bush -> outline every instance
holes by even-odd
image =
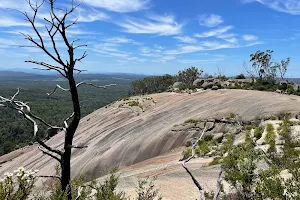
[[[262,136],[263,132],[263,128],[260,126],[261,127],[256,127],[254,131],[254,137],[258,139],[260,139]]]
[[[256,126],[252,125],[249,125],[245,128],[248,130],[256,129]]]
[[[206,155],[206,154],[210,152],[210,149],[207,143],[205,142],[204,142],[196,148],[200,149],[199,150],[197,154],[198,156],[202,157]]]
[[[265,142],[268,144],[273,145],[273,143],[275,143],[276,136],[274,130],[274,128],[272,124],[267,124],[266,127],[266,133],[267,131],[265,138]]]
[[[208,166],[217,165],[217,164],[221,164],[223,159],[222,157],[215,157],[212,162],[209,163]]]
[[[211,134],[207,134],[209,135],[205,135],[203,138],[203,140],[207,142],[212,140],[214,136]]]
[[[130,101],[128,104],[130,107],[139,106],[139,103],[136,101]]]
[[[184,153],[182,153],[183,157],[182,160],[184,160],[192,156],[192,149],[188,149],[182,152]]]
[[[13,172],[15,173],[5,173],[3,179],[0,179],[0,199],[3,200],[12,200],[27,199],[33,190],[36,179],[35,174],[38,171],[30,171],[32,170],[27,171],[22,167],[21,167],[17,170]]]
[[[159,192],[158,190],[154,188],[154,185],[152,180],[144,179],[146,180],[139,180],[137,190],[136,188],[137,198],[136,200],[162,200],[162,198],[159,194]]]
[[[240,74],[236,76],[235,79],[245,79],[246,77],[245,78],[244,74]]]
[[[200,123],[200,120],[190,119],[186,120],[185,119],[184,123],[192,123],[196,125],[199,121]]]

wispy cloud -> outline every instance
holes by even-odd
[[[197,43],[197,40],[191,37],[187,36],[176,36],[178,37],[173,37],[183,43],[186,43],[193,44]]]
[[[259,38],[257,36],[253,35],[243,35],[243,39],[246,41],[255,41]]]
[[[265,5],[270,8],[280,12],[283,12],[288,13],[294,15],[300,15],[300,0],[243,0],[244,3],[257,2],[258,2]]]
[[[202,26],[210,27],[214,27],[219,25],[224,22],[223,18],[221,16],[213,14],[204,14],[199,16],[199,24]]]
[[[86,9],[78,8],[76,11],[76,18],[78,22],[92,22],[100,20],[104,20],[105,21],[110,19],[110,16],[107,14],[103,12],[99,11],[95,9]],[[75,20],[74,18],[73,20]]]
[[[149,0],[85,0],[84,3],[88,5],[100,8],[103,8],[110,11],[118,12],[122,13],[131,12],[135,12],[140,10],[147,9],[149,6]]]
[[[223,60],[221,59],[209,59],[197,60],[193,60],[186,59],[182,60],[178,60],[179,63],[184,64],[198,64],[209,63],[213,63]]]
[[[16,26],[22,27],[20,26],[26,27],[30,27],[31,25],[27,22],[21,19],[16,18],[12,16],[5,16],[1,15],[0,20],[0,27],[18,27]],[[36,27],[40,27],[44,26],[44,25],[40,23],[36,23]]]
[[[205,51],[221,49],[228,48],[234,48],[238,46],[236,45],[231,43],[227,43],[215,41],[205,41],[197,45],[192,45],[180,46],[178,49],[174,50],[169,50],[164,53],[171,55],[182,54],[192,53],[200,51]]]
[[[103,39],[103,41],[111,43],[124,44],[130,44],[141,45],[141,43],[140,42],[136,42],[135,40],[124,37],[110,37],[112,38],[107,38]]]
[[[217,28],[219,29],[214,29],[210,31],[204,32],[200,34],[196,34],[194,35],[195,37],[204,38],[218,36],[223,34],[227,32],[233,28],[233,26],[224,26],[226,27]]]
[[[124,32],[130,33],[141,34],[146,34],[167,35],[176,35],[181,33],[183,25],[176,22],[174,18],[174,16],[170,15],[163,16],[153,15],[154,16],[149,16],[147,20],[141,20],[134,18],[128,19],[123,22],[117,23],[120,27],[122,27]]]

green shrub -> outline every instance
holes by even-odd
[[[254,125],[247,125],[246,129],[249,130],[255,129],[257,127]]]
[[[217,164],[221,164],[223,159],[222,157],[215,157],[212,162],[209,163],[208,166],[217,165]]]
[[[190,119],[186,120],[185,119],[184,123],[189,123],[198,124],[196,123],[200,122],[200,120]]]
[[[184,153],[182,153],[183,157],[182,160],[184,160],[192,156],[192,149],[188,149],[182,152]]]
[[[144,180],[139,180],[137,189],[136,190],[137,196],[136,200],[162,200],[162,198],[159,194],[159,190],[155,188],[152,180],[146,179]]]
[[[229,119],[233,119],[237,116],[236,115],[235,113],[230,113],[229,117],[231,118]]]
[[[287,89],[287,93],[290,94],[294,94],[295,92],[294,87],[292,85],[288,85]]]
[[[139,106],[139,103],[136,101],[130,101],[128,104],[130,107]]]
[[[275,143],[276,136],[274,130],[274,128],[272,124],[267,124],[266,127],[266,132],[267,132],[265,137],[265,141],[266,143],[271,145],[271,143],[272,145],[274,141]]]
[[[244,74],[240,74],[236,76],[235,79],[245,79],[246,77],[245,78]]]
[[[266,131],[269,132],[274,131],[274,129],[273,125],[268,123],[267,125],[266,123]]]
[[[202,157],[206,155],[206,154],[210,152],[210,149],[207,143],[205,142],[202,143],[202,144],[197,147],[198,148],[199,148],[198,154],[197,155]]]
[[[263,132],[263,128],[260,126],[258,127],[256,127],[254,131],[254,137],[258,139],[260,139],[262,136]]]
[[[209,135],[205,135],[203,138],[203,140],[207,142],[212,140],[214,136],[211,134],[207,134]]]
[[[22,167],[21,167],[17,170],[13,172],[15,173],[5,173],[3,178],[1,179],[0,180],[0,199],[3,200],[14,200],[25,199],[29,198],[30,195],[34,187],[34,186],[36,179],[35,175],[36,171],[27,171]]]

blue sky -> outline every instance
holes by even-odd
[[[86,69],[90,72],[119,72],[153,74],[175,73],[179,70],[192,66],[200,67],[206,72],[213,74],[219,71],[227,75],[232,75],[244,72],[243,62],[248,64],[250,54],[258,50],[265,50],[270,49],[274,50],[274,59],[279,60],[291,56],[291,63],[287,76],[292,77],[300,77],[300,71],[298,66],[300,55],[300,0],[190,0],[186,1],[180,0],[86,0],[68,20],[78,19],[78,23],[69,30],[68,34],[71,39],[80,38],[80,44],[88,44],[87,50],[88,56],[78,67],[82,69]],[[29,69],[36,66],[24,62],[24,60],[33,59],[39,61],[52,62],[42,52],[34,48],[20,48],[19,45],[29,45],[20,32],[28,33],[36,38],[30,26],[19,13],[6,8],[12,8],[32,13],[24,0],[0,0],[0,69],[12,69],[16,68]],[[36,23],[50,49],[51,45],[43,26],[47,23],[42,18],[48,17],[46,4],[41,10]],[[70,6],[70,0],[57,0],[58,6],[63,8]],[[66,56],[66,50],[61,40],[57,38],[59,49],[62,55]]]

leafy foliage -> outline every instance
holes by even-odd
[[[191,85],[192,85],[195,80],[200,77],[200,76],[203,72],[201,69],[199,72],[198,68],[194,67],[190,67],[190,68],[178,72],[178,80],[184,83],[184,84]]]
[[[172,86],[175,81],[175,77],[168,74],[161,76],[150,76],[143,79],[134,81],[132,84],[132,94],[136,95],[137,94],[149,94],[163,92],[168,90],[170,86]]]

